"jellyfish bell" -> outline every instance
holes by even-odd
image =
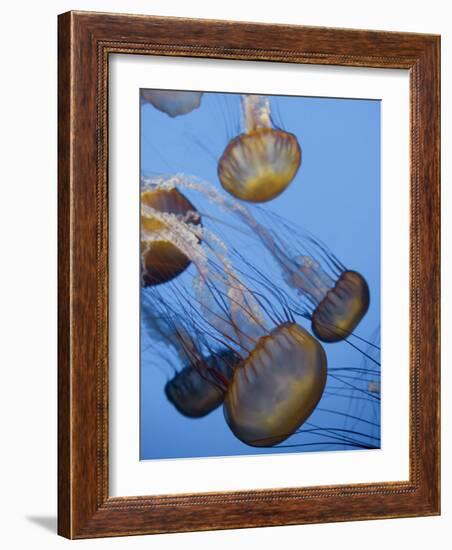
[[[164,391],[167,398],[182,415],[192,418],[199,418],[205,416],[220,406],[223,401],[228,385],[232,377],[234,368],[240,360],[239,356],[231,350],[221,350],[204,358],[199,357],[196,362],[192,362],[181,370],[170,380],[166,383]]]
[[[232,140],[227,146],[219,161],[218,170],[218,175],[223,188],[235,197],[248,202],[266,202],[275,198],[285,190],[296,175],[301,160],[301,151],[295,136],[289,133],[268,128],[264,128],[242,134]]]
[[[329,289],[325,296],[315,309],[312,315],[312,329],[317,338],[325,342],[331,343],[340,341],[350,336],[368,310],[370,298],[368,284],[362,275],[354,271],[344,271],[340,276],[333,288]]]
[[[168,222],[164,215],[168,215],[187,220],[189,224],[199,225],[200,217],[192,203],[178,190],[174,188],[167,190],[161,189],[155,186],[143,186],[141,193],[141,264],[142,282],[143,286],[158,285],[169,281],[181,274],[190,265],[190,259],[169,239],[165,237],[165,233],[168,229]]]
[[[200,106],[202,96],[202,92],[186,91],[151,90],[150,90],[146,89],[141,91],[141,97],[143,101],[151,104],[156,108],[173,118],[177,116],[186,114],[196,109]]]
[[[312,332],[321,342],[332,343],[346,340],[350,337],[368,311],[370,303],[370,293],[368,284],[363,275],[356,271],[347,269],[333,253],[322,243],[310,235],[296,240],[297,230],[293,228],[291,234],[291,241],[259,226],[259,231],[263,234],[266,245],[282,269],[283,277],[288,284],[301,297],[302,315],[311,321]]]
[[[268,335],[261,338],[248,357],[236,368],[224,401],[224,413],[227,424],[238,439],[251,446],[273,446],[283,441],[293,434],[309,417],[320,400],[325,386],[327,373],[327,360],[325,352],[319,342],[299,325],[286,323],[277,327]]]
[[[286,255],[283,262],[286,268],[285,278],[289,285],[305,298],[306,311],[305,316],[311,320],[312,330],[316,337],[322,341],[328,343],[338,342],[346,339],[351,335],[368,310],[370,302],[370,294],[367,282],[361,274],[355,271],[348,270],[333,256],[322,265],[310,256],[298,256],[291,261]],[[326,249],[322,247],[321,255],[327,254]]]
[[[261,96],[249,95],[242,98],[245,124],[246,130],[229,142],[218,163],[218,177],[223,188],[235,197],[248,202],[266,202],[272,200],[283,192],[293,180],[301,163],[301,149],[295,135],[273,127],[270,115],[270,106],[268,98]]]

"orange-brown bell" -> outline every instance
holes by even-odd
[[[182,415],[192,418],[200,418],[215,410],[223,401],[227,386],[232,376],[234,367],[239,363],[240,357],[233,352],[228,350],[223,350],[193,364],[186,366],[165,384],[165,393],[168,399]]]
[[[167,282],[179,275],[190,265],[190,259],[172,243],[166,240],[157,240],[147,244],[146,236],[165,229],[166,223],[152,216],[146,216],[141,214],[141,252],[142,282],[143,286],[156,285]],[[190,212],[197,212],[192,204],[181,192],[174,188],[169,190],[151,189],[141,191],[141,202],[146,205],[158,211],[183,216]],[[199,218],[189,223],[200,224]]]
[[[363,276],[354,271],[345,271],[340,277],[334,287],[328,291],[325,297],[319,304],[315,310],[312,317],[312,328],[313,332],[318,338],[324,342],[332,343],[340,341],[346,338],[351,334],[368,310],[370,299],[369,288],[367,283]]]
[[[255,348],[246,359],[236,367],[224,401],[224,412],[226,421],[234,434],[243,442],[252,446],[272,446],[283,441],[292,435],[310,416],[322,396],[326,382],[327,370],[327,360],[326,355],[320,343],[298,324],[288,323],[279,326],[268,335],[261,337]]]
[[[269,201],[276,197],[284,191],[294,178],[301,163],[301,150],[297,139],[294,134],[271,128],[258,128],[242,134],[231,140],[227,146],[218,164],[218,176],[224,189],[237,198],[250,202],[260,203]]]

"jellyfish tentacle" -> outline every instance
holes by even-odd
[[[336,376],[331,373],[328,375],[332,378],[340,381],[345,385],[355,390],[360,393],[362,393],[367,396],[369,397],[369,396],[378,401],[381,399],[377,396],[371,395],[369,392],[362,389],[355,385],[344,380],[343,377]]]

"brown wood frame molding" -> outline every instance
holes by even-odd
[[[440,278],[439,263],[440,178],[439,115],[440,37],[431,35],[277,25],[81,12],[70,12],[59,16],[58,172],[59,244],[58,390],[59,410],[58,532],[65,537],[75,538],[295,524],[440,514],[439,354]],[[406,69],[410,70],[411,128],[410,323],[410,480],[400,482],[147,497],[108,497],[108,144],[108,60],[111,53],[181,56]]]

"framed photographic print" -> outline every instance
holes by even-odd
[[[431,515],[440,513],[439,452],[439,36],[83,12],[68,12],[59,16],[59,534],[78,538]]]

